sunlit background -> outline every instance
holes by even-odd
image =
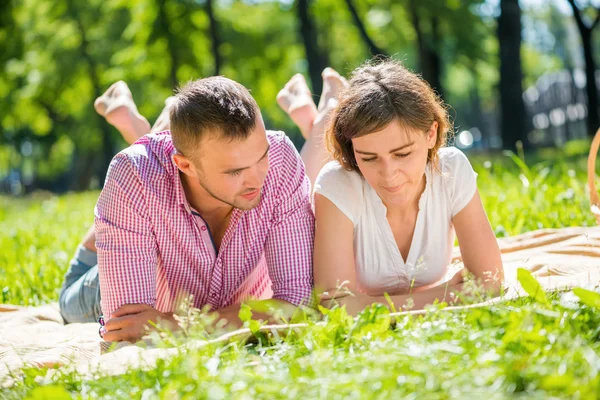
[[[582,1],[566,0],[404,0],[87,0],[9,0],[0,12],[0,192],[19,195],[41,189],[59,192],[100,188],[110,158],[125,145],[117,131],[94,112],[93,100],[120,78],[128,83],[141,112],[153,123],[173,89],[186,80],[219,74],[235,79],[251,89],[262,110],[268,128],[285,130],[299,147],[303,143],[300,133],[274,101],[277,93],[294,73],[305,74],[317,102],[321,88],[320,72],[328,65],[346,75],[374,54],[393,56],[424,76],[449,105],[455,124],[455,145],[470,153],[522,147],[526,150],[562,146],[568,141],[588,139],[598,125],[598,91],[600,76],[596,66],[600,56],[599,0]]]

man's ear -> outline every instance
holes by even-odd
[[[177,153],[172,156],[173,161],[179,170],[183,173],[191,177],[197,177],[197,171],[195,167],[187,157],[179,153]]]
[[[435,147],[437,141],[438,123],[437,121],[434,121],[431,126],[426,136],[428,148],[431,149]]]

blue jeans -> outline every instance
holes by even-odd
[[[98,278],[97,254],[80,245],[70,263],[69,269],[65,275],[64,282],[59,297],[59,304],[61,314],[66,323],[97,322],[101,312],[99,279]]]

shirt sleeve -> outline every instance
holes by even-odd
[[[477,187],[477,181],[476,183],[477,174],[473,169],[468,159],[464,153],[456,148],[452,147],[445,158],[449,168],[448,174],[452,215],[452,219],[470,202],[475,194]]]
[[[287,136],[283,135],[283,139],[275,145],[281,146],[281,152],[276,152],[278,160],[274,160],[271,168],[278,168],[277,189],[279,193],[275,201],[270,230],[266,240],[265,249],[266,259],[270,277],[272,282],[273,298],[284,300],[296,305],[302,305],[313,306],[312,290],[313,286],[313,272],[312,265],[314,234],[314,217],[310,203],[310,182],[305,173],[304,165],[297,151]]]
[[[356,225],[359,218],[359,205],[363,196],[362,185],[362,178],[354,172],[344,170],[342,166],[336,161],[332,161],[325,165],[316,179],[314,192],[324,196],[329,200]]]
[[[107,321],[116,309],[125,304],[146,304],[154,306],[156,301],[156,283],[157,245],[150,223],[142,185],[127,155],[118,154],[111,163],[108,170],[106,180],[95,209],[96,246],[98,251],[98,268],[101,297],[101,306],[104,317]]]

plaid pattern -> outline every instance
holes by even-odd
[[[215,310],[250,298],[278,298],[297,305],[308,303],[312,292],[312,257],[314,233],[314,219],[309,200],[310,184],[298,153],[285,133],[268,131],[267,135],[271,146],[269,152],[269,169],[258,206],[249,211],[233,210],[229,227],[223,238],[219,253],[215,254],[202,219],[194,216],[185,196],[176,167],[171,158],[175,152],[169,131],[147,135],[115,156],[109,168],[104,188],[95,207],[99,274],[102,310],[106,321],[120,305],[138,303],[148,304],[163,312],[172,312],[179,295],[192,295],[194,306],[200,308],[208,303]]]

